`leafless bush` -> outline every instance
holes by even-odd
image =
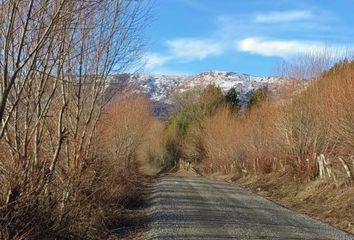
[[[142,164],[146,168],[157,171],[163,167],[164,163],[164,151],[165,153],[164,145],[164,141],[163,132],[164,128],[163,124],[160,120],[156,119],[152,119],[150,126],[144,138],[144,141],[138,151],[138,162]]]
[[[223,167],[230,171],[235,169],[231,169],[231,164],[237,163],[240,168],[245,167],[241,165],[243,165],[241,153],[242,151],[243,132],[240,126],[242,125],[241,121],[237,119],[235,115],[226,108],[218,111],[214,116],[207,120],[204,125],[204,129],[202,135],[202,141],[205,151],[210,169],[212,171],[223,168]]]
[[[95,178],[93,172],[88,172],[87,168],[95,157],[90,151],[97,124],[104,104],[103,95],[109,74],[115,71],[120,72],[134,65],[141,48],[141,31],[146,17],[144,3],[133,1],[72,1],[68,0],[54,1],[25,0],[21,1],[5,0],[0,2],[0,14],[1,28],[0,43],[3,47],[0,56],[0,73],[2,77],[0,84],[0,138],[2,155],[0,161],[1,194],[0,201],[0,237],[7,239],[16,238],[56,238],[75,237],[92,232],[94,219],[90,211],[96,207],[90,203],[86,190],[90,188]],[[39,222],[43,221],[41,228],[35,227],[31,218]],[[86,211],[80,211],[84,206]]]
[[[245,172],[265,173],[273,171],[279,168],[279,161],[278,157],[281,149],[275,126],[275,119],[277,119],[277,107],[271,103],[265,103],[261,106],[253,109],[245,115],[238,116],[227,108],[223,109],[205,123],[202,137],[204,146],[210,166],[214,166],[215,170],[218,170],[219,166],[223,164],[222,172],[232,172],[236,173]]]
[[[322,154],[331,160],[333,171],[350,172],[351,160],[353,153],[354,126],[353,70],[353,62],[343,61],[330,68],[328,66],[329,58],[314,58],[308,59],[304,58],[302,62],[297,62],[297,68],[284,69],[292,76],[289,80],[291,84],[287,83],[280,98],[262,104],[256,108],[252,108],[237,116],[224,109],[220,109],[205,121],[202,128],[201,138],[206,155],[203,165],[207,171],[215,171],[240,173],[241,172],[267,173],[275,171],[282,171],[292,174],[306,176],[312,178],[318,175],[318,164],[315,157]],[[301,65],[306,62],[311,62],[307,69],[303,69]],[[299,84],[300,80],[306,84]],[[342,157],[340,162],[338,157]]]
[[[119,210],[124,204],[128,196],[131,196],[142,180],[140,169],[142,162],[139,158],[139,154],[145,157],[149,149],[143,148],[150,137],[150,131],[154,128],[156,123],[147,100],[142,97],[129,97],[110,104],[105,108],[99,122],[96,135],[93,141],[94,145],[91,151],[95,157],[93,162],[87,164],[84,173],[90,183],[89,188],[86,190],[95,201],[94,202],[100,207],[102,214],[106,218],[117,218],[118,213],[111,210]]]
[[[326,115],[331,129],[331,139],[338,144],[338,150],[341,154],[348,155],[352,155],[354,147],[354,94],[353,96],[354,88],[354,83],[353,79],[354,73],[353,66],[353,62],[344,61],[334,67],[330,73],[324,76],[322,81],[318,83],[322,93],[322,100],[324,100],[325,108],[322,115]]]
[[[311,91],[309,92],[303,93],[293,99],[292,102],[283,107],[283,111],[277,125],[281,137],[284,141],[285,152],[287,152],[286,159],[290,160],[288,163],[297,168],[299,172],[309,170],[313,171],[315,166],[315,154],[329,150],[330,146],[328,139],[328,127],[323,117],[318,110]]]
[[[142,97],[138,97],[136,98],[128,98],[107,106],[102,117],[98,131],[98,139],[100,139],[100,146],[104,150],[102,154],[108,154],[109,158],[116,164],[118,168],[125,170],[132,168],[138,163],[138,150],[146,139],[145,139],[154,119],[151,112],[151,109],[147,101]]]

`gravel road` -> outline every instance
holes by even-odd
[[[151,222],[151,228],[144,239],[186,239],[190,240],[199,239],[213,239],[217,240],[226,239],[334,239],[342,240],[349,239],[354,240],[353,236],[328,225],[284,208],[268,200],[237,186],[225,182],[209,180],[201,177],[180,177],[167,175],[159,178],[153,187],[148,199],[150,206],[148,212]]]

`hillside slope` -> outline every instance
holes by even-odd
[[[145,74],[127,74],[112,76],[108,90],[109,94],[114,95],[125,96],[135,94],[144,94],[150,99],[153,104],[156,115],[163,118],[167,116],[176,108],[177,103],[175,96],[180,93],[194,89],[201,89],[210,84],[213,84],[220,87],[225,92],[234,87],[240,95],[241,104],[248,101],[249,93],[253,90],[266,87],[271,91],[275,90],[284,80],[284,79],[277,77],[258,77],[240,73],[217,71],[210,71],[195,75],[175,75]]]

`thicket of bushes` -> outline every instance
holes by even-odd
[[[206,172],[217,172],[234,173],[240,175],[250,173],[268,173],[276,171],[282,171],[305,178],[313,178],[317,176],[318,170],[316,156],[323,154],[335,165],[339,163],[338,157],[342,157],[349,167],[353,164],[351,158],[353,154],[354,131],[354,62],[343,61],[336,64],[330,70],[323,72],[305,83],[293,81],[291,89],[283,87],[287,94],[270,101],[266,91],[255,91],[251,97],[249,107],[240,111],[236,111],[224,99],[220,89],[214,86],[209,86],[195,102],[186,104],[181,111],[175,114],[167,125],[169,132],[173,128],[175,142],[179,151],[180,157],[192,161],[198,162],[200,167]],[[219,94],[210,95],[206,94],[211,89]],[[343,172],[343,167],[339,164],[337,170]],[[208,95],[207,100],[203,99],[203,95]],[[192,111],[190,105],[194,107]]]
[[[164,141],[166,145],[165,159],[167,166],[174,166],[180,158],[193,162],[199,162],[205,158],[205,150],[200,135],[201,135],[205,119],[213,116],[218,109],[224,107],[233,112],[239,110],[239,100],[235,89],[231,89],[224,97],[224,95],[220,88],[213,85],[208,85],[203,91],[198,94],[192,93],[194,95],[185,98],[189,99],[183,103],[181,110],[175,113],[167,122],[165,126],[164,137]]]
[[[120,213],[129,198],[133,196],[140,185],[143,177],[140,167],[146,162],[147,156],[158,158],[155,152],[150,152],[155,148],[145,147],[155,142],[156,134],[160,133],[161,125],[153,116],[148,101],[141,97],[132,97],[113,102],[105,108],[99,121],[92,145],[87,158],[83,160],[80,171],[76,170],[69,171],[63,158],[54,175],[49,190],[44,189],[43,192],[32,192],[28,189],[19,189],[19,195],[15,202],[5,205],[8,184],[19,184],[18,178],[14,178],[12,174],[8,176],[2,175],[1,188],[1,222],[0,239],[99,239],[107,237],[110,233],[106,226],[120,222]],[[1,159],[3,165],[5,163],[4,154]],[[2,153],[6,153],[7,149],[2,147]],[[49,198],[47,190],[51,192]]]
[[[0,124],[0,239],[93,239],[102,238],[107,231],[106,219],[118,215],[125,195],[133,189],[137,173],[137,152],[144,132],[140,125],[148,126],[150,119],[149,111],[140,109],[135,113],[136,102],[128,100],[123,101],[131,107],[124,106],[124,117],[111,106],[107,108],[107,97],[106,88],[111,78],[111,74],[124,72],[128,69],[134,69],[141,65],[142,36],[149,12],[148,1],[81,1],[3,0],[0,5],[0,22],[3,32],[0,36],[0,41],[2,45],[0,57]],[[95,151],[94,147],[101,143],[103,130],[121,135],[112,137],[104,143],[113,147],[108,151]],[[102,127],[102,112],[116,120]],[[123,128],[117,126],[126,126],[126,122],[130,122],[129,127]],[[145,116],[144,123],[139,115]]]

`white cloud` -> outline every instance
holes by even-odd
[[[168,61],[170,60],[170,58],[169,56],[165,56],[155,53],[146,53],[145,55],[145,59],[146,65],[145,63],[146,68],[150,69],[163,65]]]
[[[157,53],[150,52],[146,53],[144,57],[145,61],[145,68],[149,70],[157,70],[164,66],[168,62],[173,60],[180,61],[191,61],[202,60],[210,56],[216,56],[221,54],[223,50],[221,44],[218,43],[209,39],[204,39],[182,38],[178,38],[176,39],[165,41],[168,48],[168,53],[164,55]]]
[[[290,40],[291,41],[279,40],[268,40],[257,38],[247,38],[236,42],[236,50],[246,52],[267,56],[274,56],[285,57],[293,55],[310,54],[328,54],[332,56],[342,56],[351,50],[353,46],[335,45],[330,46],[322,42]]]
[[[206,39],[178,38],[180,39],[176,39],[167,41],[167,44],[173,57],[184,60],[202,60],[210,56],[216,56],[222,54],[222,48],[220,44],[214,41]]]
[[[297,10],[293,10],[295,11],[269,12],[256,15],[254,21],[257,23],[274,23],[289,22],[294,21],[305,20],[313,18],[313,15],[311,11]]]

